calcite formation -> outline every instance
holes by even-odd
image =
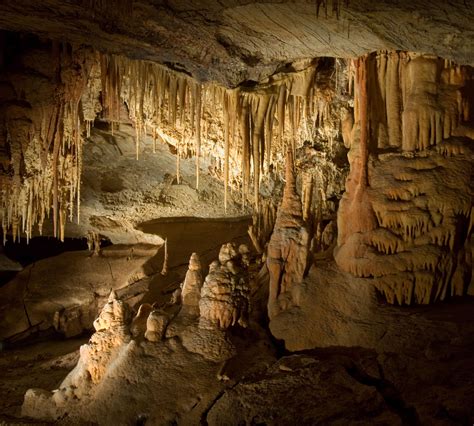
[[[131,317],[128,305],[118,299],[114,291],[112,291],[108,301],[102,310],[99,316],[94,322],[94,327],[96,332],[91,338],[89,344],[81,347],[81,358],[90,376],[92,383],[96,384],[99,383],[105,372],[107,366],[112,354],[113,349],[120,346],[130,338],[129,329],[130,317]]]
[[[31,44],[17,36],[9,35],[6,42],[16,45],[18,49],[7,51],[5,58],[5,64],[0,73],[3,88],[0,92],[0,145],[2,149],[0,189],[0,216],[5,240],[7,231],[16,239],[23,233],[29,238],[32,234],[34,225],[38,225],[40,233],[46,217],[52,216],[54,236],[64,240],[64,229],[67,219],[72,220],[76,211],[79,218],[82,137],[80,123],[80,100],[87,83],[93,57],[91,49],[81,48],[74,49],[70,45],[53,42]]]
[[[305,269],[307,265],[307,260],[309,241],[309,235],[304,223],[301,200],[296,191],[295,180],[295,175],[292,150],[288,150],[287,155],[287,160],[285,177],[286,181],[282,202],[278,210],[275,227],[269,242],[266,262],[269,273],[269,287],[268,314],[271,319],[282,311],[299,304],[299,287],[302,282]]]
[[[194,253],[190,257],[188,270],[186,274],[185,279],[182,286],[181,298],[183,306],[198,307],[201,294],[201,288],[203,283],[201,263],[198,254]]]
[[[63,239],[66,220],[73,220],[75,204],[79,221],[80,186],[83,135],[88,136],[95,119],[102,118],[111,122],[111,131],[123,121],[131,121],[135,129],[136,156],[138,160],[142,140],[148,133],[156,140],[168,143],[176,150],[176,175],[180,183],[180,159],[194,156],[196,161],[196,188],[200,189],[201,157],[206,156],[215,164],[214,174],[224,181],[224,210],[228,207],[230,190],[240,190],[243,207],[251,202],[259,215],[262,201],[261,181],[272,169],[283,165],[283,153],[288,145],[296,146],[316,130],[312,123],[318,122],[318,131],[331,140],[336,123],[329,119],[331,102],[335,95],[334,88],[319,82],[319,70],[330,69],[343,62],[303,61],[295,64],[290,70],[278,73],[263,81],[253,91],[243,88],[229,89],[212,83],[201,83],[186,75],[157,64],[65,45],[60,49],[45,43],[39,43],[38,51],[33,54],[22,44],[17,53],[18,60],[35,61],[35,55],[41,60],[36,64],[39,74],[47,76],[46,81],[36,82],[37,74],[29,73],[27,66],[22,77],[7,68],[3,73],[8,90],[1,93],[7,98],[1,101],[5,108],[2,144],[8,154],[3,160],[7,167],[1,182],[3,194],[0,214],[5,235],[10,232],[17,237],[23,231],[29,238],[37,224],[39,233],[52,205],[53,234]],[[28,106],[20,109],[17,102],[21,94],[25,94]],[[49,65],[46,59],[50,53],[58,59]],[[41,101],[46,98],[52,100],[48,108]],[[41,87],[41,92],[32,93],[35,86]],[[51,97],[50,91],[56,91],[59,95]],[[25,162],[27,171],[20,167]],[[26,87],[19,87],[26,81]]]
[[[219,253],[219,260],[212,262],[209,268],[209,272],[204,281],[201,291],[201,298],[199,302],[200,318],[200,326],[204,328],[211,328],[226,329],[237,324],[243,327],[247,327],[249,310],[249,296],[248,277],[246,273],[246,268],[241,261],[241,257],[236,248],[231,242],[222,246]]]
[[[351,170],[338,213],[338,244],[334,255],[341,268],[359,277],[367,277],[385,296],[389,302],[398,304],[429,303],[444,299],[449,296],[465,294],[472,278],[472,249],[469,242],[472,229],[472,140],[466,137],[472,116],[470,111],[471,95],[468,89],[472,83],[473,76],[471,70],[431,56],[391,52],[381,52],[361,59],[354,64],[355,80],[355,117],[349,155]]]
[[[165,312],[158,310],[152,310],[149,315],[146,322],[146,328],[145,337],[148,341],[153,342],[157,342],[161,341],[164,337],[167,326],[170,320],[169,316]]]
[[[152,305],[148,304],[149,303],[145,303],[140,306],[136,315],[133,319],[130,327],[130,331],[131,335],[135,338],[143,337],[147,329],[147,324],[148,318],[153,309]]]
[[[136,130],[137,157],[142,136],[148,132],[174,146],[177,152],[177,179],[179,183],[179,159],[194,154],[196,161],[196,188],[199,188],[200,159],[203,154],[214,159],[217,164],[217,172],[225,187],[224,207],[227,208],[229,190],[233,188],[241,191],[244,206],[250,199],[258,212],[261,203],[260,186],[261,179],[276,164],[284,165],[282,153],[290,143],[294,147],[311,131],[312,123],[319,122],[319,132],[331,133],[330,126],[325,126],[329,116],[331,101],[336,93],[326,85],[318,85],[318,70],[328,65],[317,59],[296,64],[293,72],[280,72],[266,79],[251,91],[244,88],[229,89],[215,84],[201,84],[186,75],[174,72],[156,64],[144,61],[130,60],[121,56],[100,54],[101,74],[105,116],[112,122],[120,122],[120,106],[125,101]]]
[[[98,317],[94,322],[95,332],[87,344],[81,346],[79,362],[60,385],[59,389],[55,390],[52,394],[40,389],[31,389],[26,392],[22,411],[23,415],[49,419],[61,416],[70,404],[87,396],[91,388],[99,384],[106,373],[112,360],[116,358],[121,347],[126,343],[130,341],[129,326],[131,316],[128,305],[119,300],[113,290],[107,302]]]

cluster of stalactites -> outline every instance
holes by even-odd
[[[227,209],[229,186],[241,188],[243,206],[248,199],[253,199],[254,206],[258,211],[260,198],[260,183],[262,176],[289,145],[295,150],[304,129],[310,123],[323,123],[328,114],[329,96],[317,88],[315,82],[317,63],[308,64],[302,71],[275,75],[251,91],[241,88],[229,89],[213,84],[201,84],[186,75],[175,72],[157,64],[143,61],[131,60],[121,57],[101,54],[101,65],[103,101],[108,120],[119,121],[121,104],[125,102],[128,107],[130,117],[136,129],[137,158],[140,150],[140,140],[147,130],[155,136],[175,146],[177,151],[177,175],[179,181],[179,160],[183,155],[194,154],[196,158],[196,187],[199,188],[199,163],[204,142],[209,155],[215,156],[222,168],[222,177],[225,187],[224,205]]]
[[[136,130],[136,155],[138,160],[141,138],[146,136],[147,130],[151,130],[155,140],[160,138],[176,146],[178,159],[182,155],[192,139],[193,152],[196,156],[196,185],[199,186],[199,166],[200,154],[202,98],[202,85],[184,74],[178,73],[154,63],[137,60],[130,60],[120,56],[101,54],[100,59],[101,64],[102,100],[106,118],[112,122],[119,122],[121,109],[123,102],[127,105],[130,117]],[[164,133],[163,129],[171,130],[170,134]]]
[[[469,139],[461,137],[469,134],[471,120],[469,90],[474,75],[469,67],[462,67],[433,56],[399,52],[378,52],[353,61],[350,68],[351,82],[354,86],[354,129],[349,156],[352,171],[346,185],[346,193],[339,205],[338,218],[338,245],[334,257],[340,268],[358,277],[369,277],[390,303],[404,304],[437,302],[451,296],[461,296],[466,293],[471,277],[472,254],[469,245],[472,227],[471,155]]]
[[[52,216],[54,236],[63,240],[67,219],[72,220],[77,207],[77,217],[79,221],[80,179],[82,164],[82,141],[79,114],[79,100],[87,82],[89,67],[86,57],[89,52],[75,52],[68,46],[59,47],[53,43],[52,51],[53,65],[57,69],[56,93],[43,93],[45,98],[54,100],[39,107],[32,102],[31,107],[7,109],[3,118],[6,132],[6,142],[10,149],[11,175],[2,179],[0,189],[1,193],[0,212],[4,244],[10,232],[14,241],[24,233],[29,241],[36,224],[41,234],[45,218]],[[30,93],[27,85],[23,95],[26,103],[38,97],[39,93]],[[25,79],[32,78],[30,86],[34,87],[34,78],[25,73]]]
[[[470,120],[469,101],[463,88],[466,82],[473,78],[471,69],[437,57],[406,52],[390,51],[381,51],[365,56],[367,77],[366,90],[371,96],[367,112],[369,126],[368,130],[370,139],[377,142],[379,148],[400,148],[404,151],[420,151],[437,144],[451,136],[460,123]],[[361,59],[349,63],[349,91],[354,91],[354,110],[355,122],[359,121],[361,109],[359,103],[360,96],[358,92],[361,84],[354,84],[359,69],[358,65]]]

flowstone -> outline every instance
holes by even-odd
[[[355,79],[355,92],[354,125],[348,141],[350,148],[348,156],[351,168],[346,184],[346,192],[341,200],[338,212],[338,239],[334,258],[341,269],[357,277],[368,278],[367,284],[373,284],[390,304],[428,304],[454,296],[465,296],[472,281],[472,248],[473,196],[472,187],[473,155],[469,88],[472,81],[472,70],[432,56],[400,52],[379,52],[360,59],[354,63]],[[381,97],[371,96],[375,93],[381,93]]]

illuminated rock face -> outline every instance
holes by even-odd
[[[472,225],[472,177],[473,163],[472,140],[464,136],[470,132],[465,126],[473,119],[469,108],[473,98],[468,88],[472,83],[472,71],[468,68],[456,66],[437,58],[404,53],[381,53],[364,59],[355,66],[357,76],[355,87],[355,125],[352,131],[349,157],[351,169],[338,213],[338,245],[335,252],[336,261],[342,269],[358,277],[370,277],[372,282],[385,296],[389,302],[398,304],[429,303],[454,295],[465,295],[471,279],[471,250],[469,243]]]
[[[231,243],[222,245],[218,260],[213,264],[202,289],[202,296],[198,302],[202,317],[192,314],[182,306],[180,312],[166,304],[162,309],[154,309],[152,305],[142,303],[133,319],[127,304],[118,298],[116,292],[112,290],[106,303],[93,324],[95,331],[88,343],[81,346],[78,363],[54,392],[38,389],[31,389],[26,392],[22,409],[22,415],[51,421],[66,416],[71,423],[104,420],[106,424],[119,424],[124,416],[129,420],[135,418],[145,408],[161,421],[156,420],[156,425],[165,422],[160,416],[175,416],[190,393],[201,398],[204,393],[211,403],[222,387],[221,382],[217,379],[223,367],[222,363],[236,355],[236,348],[227,329],[233,325],[248,326],[249,297],[248,276],[245,264],[249,250],[243,244],[238,248]],[[191,271],[197,272],[200,267],[196,253],[191,256]],[[139,383],[147,383],[151,388],[143,392]],[[131,406],[126,404],[131,398],[135,401]],[[190,373],[197,364],[200,365],[194,373]],[[176,404],[170,408],[170,399]],[[160,401],[160,407],[155,407],[156,401]],[[205,403],[199,413],[207,408]],[[110,411],[114,414],[104,419]],[[200,419],[201,414],[192,414]]]
[[[268,246],[267,263],[270,279],[268,307],[268,312],[270,319],[283,310],[299,305],[299,287],[303,280],[303,276],[307,263],[309,236],[303,220],[301,200],[296,191],[293,158],[293,154],[290,149],[287,154],[286,175],[286,183],[282,203],[278,210],[275,227]]]
[[[272,74],[283,65],[302,58],[325,57],[355,57],[381,49],[428,51],[461,63],[473,65],[472,48],[472,24],[474,13],[468,1],[448,2],[440,0],[414,0],[408,3],[383,0],[375,12],[372,2],[355,0],[315,1],[300,0],[272,2],[257,0],[242,2],[193,2],[175,1],[167,7],[144,0],[95,1],[87,0],[65,3],[59,0],[51,0],[46,4],[25,0],[15,2],[3,2],[0,8],[0,26],[11,31],[24,31],[51,37],[59,37],[78,44],[92,44],[99,50],[171,64],[202,80],[217,81],[229,87],[235,87],[246,80],[259,81]],[[77,26],[79,20],[85,25]]]
[[[94,322],[95,333],[88,344],[81,347],[81,359],[87,370],[90,376],[92,383],[97,384],[103,377],[113,354],[113,349],[120,346],[130,339],[129,325],[130,323],[130,312],[127,304],[119,300],[114,292],[112,292],[107,303],[102,310],[99,316]]]
[[[93,256],[87,251],[68,252],[36,262],[28,266],[8,283],[0,288],[0,340],[13,342],[29,338],[40,330],[53,329],[68,338],[79,335],[93,327],[93,322],[106,302],[111,289],[116,290],[123,302],[133,305],[149,289],[145,278],[157,273],[161,267],[156,256],[160,246],[142,245],[111,245],[102,249],[99,256]]]
[[[209,272],[204,281],[201,292],[201,297],[199,302],[200,318],[200,326],[203,328],[212,328],[225,329],[237,324],[246,327],[247,325],[249,309],[249,288],[248,286],[245,267],[241,260],[241,256],[234,245],[230,243],[222,246],[219,253],[219,261],[215,261],[210,265]]]
[[[252,204],[257,213],[265,214],[264,190],[260,184],[277,169],[284,166],[284,153],[290,144],[295,150],[301,142],[317,133],[331,145],[338,126],[331,104],[336,95],[328,80],[320,82],[319,73],[335,67],[336,61],[327,63],[319,59],[299,61],[289,69],[275,74],[260,82],[254,90],[243,88],[230,89],[213,83],[201,83],[187,75],[169,69],[159,64],[96,52],[91,49],[75,49],[65,44],[61,51],[55,44],[32,39],[39,46],[31,53],[29,43],[21,44],[16,36],[8,35],[19,45],[14,54],[7,50],[7,63],[25,62],[25,68],[3,67],[0,76],[8,89],[0,92],[0,108],[5,109],[0,131],[3,149],[0,187],[4,195],[0,201],[0,214],[4,234],[32,236],[36,231],[41,233],[48,214],[52,217],[53,230],[45,229],[46,233],[64,239],[66,222],[80,218],[81,182],[84,136],[90,139],[92,126],[97,118],[108,121],[112,135],[123,122],[132,123],[135,131],[135,158],[139,158],[146,135],[153,136],[155,150],[157,142],[167,143],[176,153],[176,182],[182,183],[181,162],[194,156],[195,172],[193,189],[208,191],[202,171],[207,162],[209,174],[224,182],[224,212],[235,212],[237,202],[245,209]],[[88,209],[85,219],[91,222],[76,233],[91,231],[109,235],[114,242],[151,241],[133,229],[133,218],[103,218]],[[120,192],[125,183],[103,172],[102,185],[105,192]],[[266,216],[272,227],[274,209],[270,209]],[[340,60],[338,69],[343,70],[344,61]],[[38,74],[46,77],[38,82]],[[94,149],[94,141],[86,147]]]
[[[121,348],[131,340],[129,326],[131,317],[128,305],[118,299],[114,291],[112,291],[107,302],[94,323],[95,332],[87,344],[81,346],[79,361],[77,365],[65,379],[53,394],[40,389],[31,389],[27,391],[21,414],[31,416],[38,418],[53,419],[61,415],[71,404],[89,396],[93,388],[100,383],[106,374],[112,361],[117,359]]]

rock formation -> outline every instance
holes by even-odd
[[[209,268],[209,272],[204,281],[201,291],[201,298],[199,302],[200,318],[200,326],[204,328],[210,327],[214,328],[226,329],[237,324],[243,327],[247,327],[248,316],[249,312],[249,290],[245,268],[241,261],[241,257],[236,248],[231,242],[222,246],[219,253],[219,260],[212,262]]]
[[[426,0],[415,0],[409,3],[384,0],[375,12],[372,3],[358,0],[340,1],[305,1],[270,3],[259,1],[241,3],[213,2],[184,4],[174,3],[165,8],[143,0],[119,1],[129,5],[123,8],[117,3],[85,0],[68,4],[55,0],[45,4],[23,0],[1,4],[0,26],[8,30],[60,36],[69,42],[92,44],[99,50],[147,59],[155,62],[175,64],[200,80],[217,81],[229,87],[235,87],[245,80],[260,81],[286,64],[302,58],[331,56],[347,58],[382,49],[409,50],[428,52],[462,63],[473,65],[471,32],[474,13],[468,2],[441,3],[442,7],[429,7],[433,4]],[[337,13],[332,11],[332,4],[339,5]],[[281,29],[292,23],[291,31]],[[77,20],[86,24],[78,28]],[[321,4],[318,15],[317,4]]]
[[[91,49],[73,49],[69,46],[52,43],[46,49],[44,45],[30,46],[26,40],[10,35],[6,42],[18,45],[16,51],[9,57],[4,58],[10,63],[19,62],[19,67],[4,66],[1,71],[4,88],[0,96],[0,104],[2,119],[0,123],[0,144],[5,151],[2,155],[2,176],[0,187],[3,195],[0,201],[1,220],[5,238],[8,230],[16,240],[22,232],[30,239],[35,225],[41,230],[52,209],[53,235],[63,240],[66,220],[72,220],[75,214],[79,217],[82,136],[80,131],[79,104],[88,79],[93,58]]]
[[[147,323],[149,316],[153,309],[152,305],[145,303],[140,306],[136,315],[133,319],[130,327],[130,331],[131,335],[135,338],[139,338],[144,336],[148,328]]]
[[[81,357],[86,366],[93,384],[97,384],[103,376],[111,355],[111,349],[119,346],[129,339],[129,325],[131,316],[128,306],[118,299],[114,291],[112,291],[106,304],[102,310],[99,316],[94,322],[94,327],[96,331],[88,345],[81,347]]]
[[[472,275],[470,239],[472,216],[472,141],[465,137],[456,135],[458,126],[471,120],[469,105],[472,97],[466,89],[472,80],[472,71],[431,56],[389,52],[381,52],[360,60],[354,64],[356,77],[355,92],[355,124],[351,138],[350,158],[351,170],[338,213],[338,246],[334,255],[341,269],[360,277],[370,277],[369,283],[375,285],[390,303],[406,304],[417,303],[432,303],[450,296],[466,294]],[[381,98],[369,96],[378,91]]]
[[[293,306],[299,306],[299,287],[302,282],[307,260],[309,240],[309,236],[304,224],[301,201],[296,191],[295,180],[295,175],[292,149],[287,154],[286,173],[285,171],[286,182],[282,202],[278,210],[275,227],[268,246],[267,265],[270,279],[269,286],[268,313],[270,319],[277,315],[281,311]]]
[[[322,424],[474,424],[473,224],[474,128],[474,9],[468,0],[371,1],[367,0],[189,1],[102,0],[46,1],[17,0],[0,3],[0,218],[4,243],[0,258],[7,272],[0,283],[0,423],[42,421],[63,424]],[[64,242],[58,256],[26,249],[31,240],[44,242],[48,236]]]
[[[318,70],[338,65],[318,60],[295,63],[291,71],[278,73],[261,82],[257,90],[230,89],[212,83],[200,83],[185,74],[173,71],[155,63],[65,46],[61,55],[47,43],[35,40],[38,44],[37,52],[31,53],[26,42],[14,54],[8,51],[10,61],[30,61],[37,55],[43,68],[36,71],[48,74],[49,82],[43,90],[64,90],[57,98],[61,100],[46,110],[32,93],[27,110],[28,118],[23,119],[5,114],[4,132],[5,162],[14,168],[3,172],[2,186],[6,192],[0,212],[5,236],[10,233],[17,238],[22,232],[29,238],[36,232],[41,233],[52,204],[53,235],[64,239],[66,221],[74,218],[73,205],[77,204],[77,219],[80,220],[80,178],[84,160],[83,139],[91,136],[91,127],[98,118],[109,121],[112,130],[123,122],[132,123],[135,133],[135,157],[140,157],[147,133],[153,135],[155,153],[157,140],[167,143],[177,152],[176,178],[181,176],[181,161],[194,155],[196,186],[199,190],[201,163],[212,162],[214,175],[224,182],[224,212],[229,211],[233,190],[238,190],[241,203],[244,207],[251,203],[259,215],[262,199],[261,179],[284,162],[282,154],[291,139],[293,148],[312,129],[308,123],[317,121],[320,125],[318,132],[331,138],[332,129],[337,125],[330,118],[330,105],[335,93],[326,86],[313,84],[319,79]],[[6,106],[19,100],[20,88],[14,85],[27,80],[26,93],[38,83],[25,65],[24,74],[16,84],[16,71],[7,67],[2,71],[3,78],[12,90],[5,93],[11,97],[0,102]],[[131,233],[143,240],[147,238],[135,231],[125,218],[119,223],[108,218],[97,218],[89,213],[86,217],[91,222],[88,231],[103,233],[103,222],[122,228],[122,233]],[[36,145],[44,145],[42,155],[32,155],[14,147],[21,146],[25,137],[29,138],[30,150],[39,149]],[[46,122],[60,123],[59,133],[45,131]],[[56,68],[47,64],[46,59],[50,53],[59,55]],[[106,180],[105,187],[109,188],[122,187]],[[29,172],[18,166],[23,160],[28,166]],[[11,43],[19,43],[14,35],[8,34]],[[34,158],[43,158],[41,165],[32,163]],[[115,239],[119,238],[113,230],[106,229]],[[59,72],[62,76],[60,82],[54,79]]]
[[[200,306],[202,318],[180,312],[176,317],[162,309],[154,309],[148,304],[141,304],[133,320],[127,304],[118,299],[115,291],[111,292],[107,301],[94,323],[95,332],[87,344],[81,346],[77,365],[53,393],[40,389],[31,389],[26,392],[22,409],[22,415],[50,421],[65,417],[71,422],[95,421],[102,418],[103,412],[115,407],[129,419],[138,413],[142,403],[151,404],[153,400],[170,397],[179,405],[183,400],[184,393],[176,394],[176,368],[184,374],[193,366],[198,366],[193,381],[179,379],[180,383],[195,386],[199,396],[211,401],[222,387],[217,377],[222,376],[226,361],[237,355],[237,349],[227,328],[236,324],[247,326],[249,294],[246,282],[248,278],[239,253],[234,245],[229,243],[222,246],[219,255],[222,263],[218,261],[213,265],[204,285]],[[248,365],[257,366],[263,360],[273,359],[266,347],[248,346],[239,343],[241,350],[249,356]],[[139,383],[169,383],[157,387],[153,386],[144,393],[134,390],[135,380]],[[191,272],[199,272],[198,256],[194,252],[191,258]],[[170,415],[176,409],[169,406],[158,410],[153,416]],[[121,420],[121,414],[112,414],[105,422],[111,424]],[[130,400],[132,394],[139,407],[132,403],[119,409],[117,405]],[[206,402],[198,411],[192,418],[199,418],[206,407]],[[239,249],[244,255],[248,255],[248,249],[242,244]],[[260,333],[258,326],[248,333]],[[125,394],[115,399],[122,389]],[[127,385],[123,385],[123,380],[129,381]],[[145,373],[150,369],[150,377]],[[169,368],[176,361],[175,367]]]
[[[112,360],[117,357],[117,353],[122,346],[130,340],[129,328],[130,314],[128,306],[117,298],[116,293],[112,291],[107,302],[98,317],[94,322],[94,327],[96,331],[92,336],[88,344],[81,346],[79,363],[61,384],[59,388],[51,394],[40,389],[31,389],[26,393],[22,411],[24,416],[31,416],[48,419],[54,419],[62,415],[70,403],[80,400],[89,394],[90,388],[100,383],[107,371]]]
[[[145,337],[148,341],[153,342],[159,342],[164,338],[165,334],[166,328],[169,322],[169,316],[164,312],[157,310],[152,310],[149,315],[146,322],[146,328]]]
[[[181,297],[183,306],[198,307],[201,294],[201,289],[203,282],[202,274],[201,269],[201,263],[199,257],[195,252],[190,257],[188,270],[185,277],[182,287]]]

